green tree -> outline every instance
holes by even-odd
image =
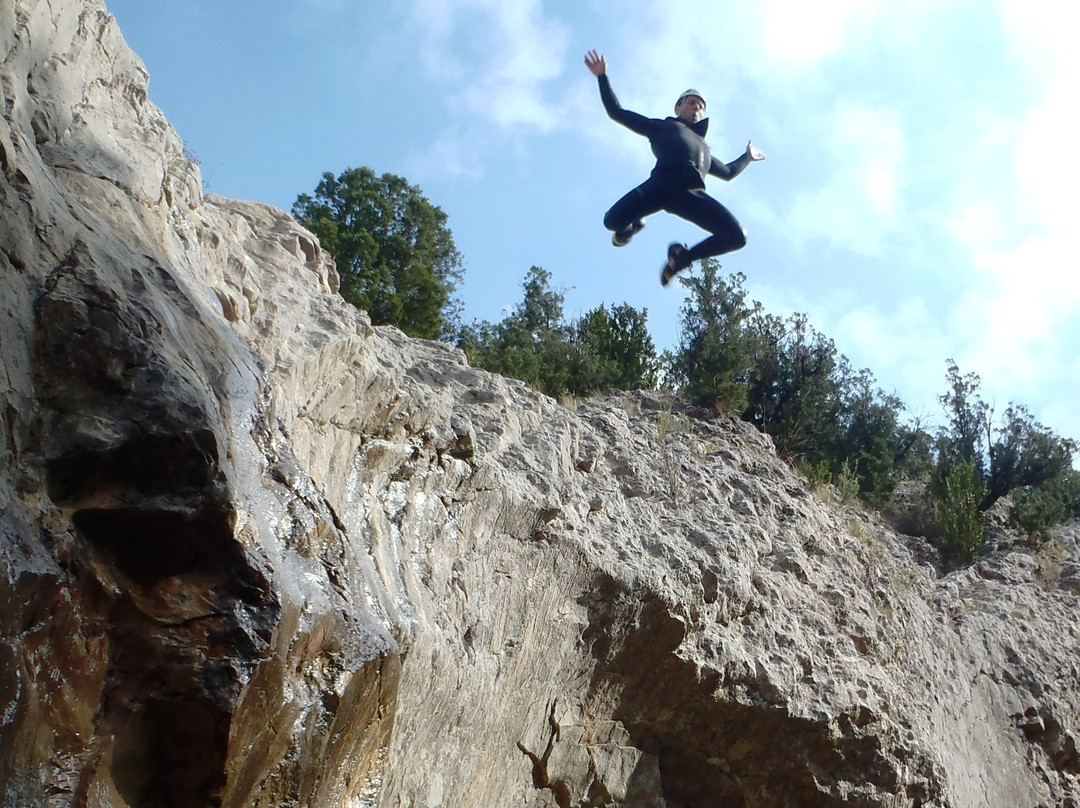
[[[1043,534],[1057,521],[1080,514],[1080,481],[1071,465],[1076,443],[1060,437],[1036,421],[1025,406],[1010,404],[1000,421],[995,421],[993,409],[980,398],[980,378],[974,374],[962,375],[955,362],[950,359],[947,368],[948,392],[939,398],[947,414],[947,423],[939,433],[937,443],[936,473],[930,487],[942,514],[948,511],[941,503],[951,490],[963,490],[965,508],[972,492],[980,494],[974,505],[979,513],[986,511],[1004,496],[1015,493],[1010,515],[1013,522],[1032,533]]]
[[[566,392],[569,373],[569,339],[563,320],[563,295],[550,287],[551,273],[539,267],[532,266],[523,283],[524,297],[511,314],[498,324],[479,322],[461,329],[457,342],[465,351],[472,365],[522,381],[549,395],[558,396]]]
[[[1044,539],[1048,538],[1050,527],[1080,517],[1080,473],[1070,467],[1038,487],[1027,486],[1014,491],[1014,503],[1010,511],[1010,521],[1014,526],[1026,531],[1029,535]]]
[[[881,390],[868,369],[846,377],[841,387],[842,407],[842,430],[838,445],[832,451],[833,457],[847,464],[857,477],[860,497],[875,505],[883,505],[892,494],[906,469],[927,463],[929,437],[918,423],[910,424],[902,422],[903,404],[900,399]]]
[[[940,434],[937,447],[939,469],[944,469],[964,463],[971,463],[980,474],[986,474],[982,447],[983,441],[989,430],[990,409],[979,397],[981,382],[978,376],[972,373],[962,375],[956,363],[950,359],[947,366],[947,383],[950,390],[938,399],[946,413],[947,423],[946,429]]]
[[[603,305],[591,311],[570,326],[572,351],[569,392],[578,396],[612,389],[631,390],[655,388],[657,384],[658,360],[654,344],[648,332],[646,310],[639,311],[625,303],[609,309]]]
[[[626,304],[611,307],[601,306],[573,323],[566,323],[563,318],[564,294],[551,288],[551,273],[533,265],[522,284],[524,298],[501,323],[476,322],[461,329],[457,342],[465,350],[471,364],[520,380],[553,397],[603,392],[613,388],[634,389],[655,387],[658,364],[655,348],[647,330],[647,314]]]
[[[830,452],[841,443],[842,419],[842,384],[849,372],[846,358],[837,354],[834,343],[811,326],[804,314],[791,315],[786,321],[759,311],[752,317],[750,325],[755,353],[748,386],[748,406],[744,414],[744,420],[751,420],[772,437],[779,453],[787,457],[812,463],[830,460]]]
[[[367,167],[347,169],[337,177],[325,172],[313,195],[300,194],[291,212],[302,224],[317,235],[323,247],[334,257],[341,276],[341,294],[346,300],[367,311],[374,325],[393,324],[412,336],[435,339],[451,336],[456,329],[459,304],[453,296],[463,276],[463,260],[456,248],[443,211],[426,199],[419,188],[388,172],[379,177]]]
[[[982,554],[985,547],[985,528],[979,504],[986,494],[986,486],[977,465],[971,461],[963,461],[949,466],[931,482],[930,491],[945,544],[950,548],[960,553],[965,560],[970,560],[973,556]]]
[[[1021,405],[1009,404],[1000,422],[995,421],[993,409],[980,398],[981,381],[975,373],[961,375],[957,364],[949,359],[947,370],[948,392],[939,398],[947,414],[947,426],[940,432],[937,444],[939,476],[943,476],[952,467],[966,463],[971,465],[985,484],[986,491],[978,507],[985,511],[1002,497],[1017,489],[1039,487],[1070,470],[1076,443],[1060,437],[1036,421],[1027,408]]]
[[[681,280],[691,293],[681,312],[681,342],[669,361],[669,381],[695,403],[732,409],[772,437],[778,452],[815,477],[837,481],[855,478],[860,496],[871,502],[884,502],[898,483],[900,466],[926,446],[927,437],[920,427],[901,424],[902,402],[878,390],[868,369],[854,374],[846,358],[837,352],[834,342],[812,327],[804,314],[795,314],[785,319],[764,312],[759,302],[747,303],[743,275],[719,276],[717,264],[705,261],[700,275],[693,274]]]
[[[1059,437],[1036,421],[1026,407],[1019,405],[1010,405],[1005,412],[1002,423],[994,432],[988,448],[989,469],[987,494],[980,507],[985,510],[1011,491],[1023,488],[1035,488],[1061,477],[1071,469],[1072,456],[1076,447],[1073,442]]]
[[[746,326],[747,319],[760,309],[760,304],[747,305],[744,286],[745,276],[739,273],[725,277],[720,274],[720,265],[712,259],[701,262],[701,274],[690,273],[679,280],[690,292],[680,311],[680,342],[669,358],[667,383],[676,388],[694,404],[742,413],[747,406],[748,382],[754,357],[754,338]]]

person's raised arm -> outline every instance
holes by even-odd
[[[585,65],[598,81],[601,98],[607,114],[614,120],[639,134],[649,136],[655,122],[635,112],[623,109],[612,89],[607,74],[607,68],[606,57],[595,50],[589,50],[585,56]]]

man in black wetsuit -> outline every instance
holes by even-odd
[[[662,210],[676,214],[713,234],[691,248],[675,242],[669,246],[667,260],[662,269],[661,283],[666,286],[675,275],[698,260],[740,249],[746,244],[745,232],[731,213],[720,203],[705,193],[705,177],[710,174],[728,181],[739,175],[751,162],[765,159],[765,154],[748,142],[744,155],[726,164],[714,158],[704,140],[709,120],[703,117],[706,106],[702,93],[689,89],[679,97],[675,107],[675,117],[652,119],[622,108],[612,90],[606,74],[606,58],[592,49],[585,55],[585,64],[598,81],[602,101],[609,117],[648,139],[657,162],[648,180],[624,196],[605,215],[604,226],[614,232],[612,243],[620,248],[645,226],[645,217]]]

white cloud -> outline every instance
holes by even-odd
[[[1073,403],[1080,392],[1080,375],[1075,357],[1080,330],[1080,274],[1075,269],[1080,248],[1076,225],[1075,190],[1080,183],[1080,161],[1074,144],[1080,139],[1080,127],[1075,114],[1075,99],[1080,83],[1080,57],[1073,41],[1080,19],[1076,9],[1055,3],[1006,0],[1000,4],[1014,70],[1024,77],[1031,106],[1025,115],[997,131],[1008,133],[1012,159],[1006,166],[987,165],[987,174],[1004,170],[1009,181],[1000,194],[970,200],[950,225],[952,234],[971,257],[971,283],[948,317],[955,341],[964,345],[956,358],[964,368],[980,374],[988,391],[997,391],[1002,405],[1006,399],[1027,404],[1054,429],[1070,436],[1080,435],[1080,418]]]
[[[885,237],[903,222],[901,198],[906,182],[902,168],[907,157],[905,136],[898,116],[892,110],[853,106],[840,106],[834,110],[825,142],[818,145],[825,153],[816,156],[830,167],[827,181],[796,195],[786,217],[783,232],[796,241],[817,240],[848,250],[869,254],[878,252]]]
[[[1019,192],[1031,207],[1031,215],[1047,227],[1064,232],[1075,232],[1077,207],[1076,196],[1077,184],[1080,180],[1080,156],[1076,145],[1080,138],[1080,121],[1077,116],[1076,100],[1080,91],[1080,68],[1074,58],[1070,60],[1062,59],[1060,70],[1043,85],[1032,87],[1033,93],[1044,93],[1042,101],[1026,120],[1016,147],[1015,161]]]
[[[1080,27],[1080,7],[1052,0],[998,0],[1004,27],[1015,59],[1047,77],[1057,74],[1065,66],[1070,64],[1074,71],[1080,59],[1076,49],[1076,32]]]
[[[1028,95],[1036,101],[1023,123],[1015,145],[1015,167],[1021,211],[1028,211],[1029,219],[1051,233],[1051,240],[1060,236],[1063,256],[1075,260],[1075,248],[1070,256],[1063,250],[1075,247],[1076,217],[1075,193],[1080,180],[1080,156],[1075,146],[1080,139],[1080,121],[1076,114],[1076,100],[1080,87],[1080,51],[1075,44],[1075,32],[1080,29],[1080,8],[1047,0],[1002,0],[1002,11],[1015,63],[1025,76]]]
[[[815,62],[839,50],[843,44],[846,25],[859,9],[866,5],[862,0],[833,0],[829,2],[811,3],[804,0],[771,0],[763,4],[762,39],[765,53],[776,62],[802,66]]]
[[[824,331],[834,339],[840,352],[846,354],[856,368],[869,367],[881,388],[898,394],[911,414],[938,417],[937,396],[943,389],[946,355],[942,352],[947,340],[944,326],[923,297],[913,295],[893,302],[872,302],[844,311],[824,315]]]
[[[876,304],[852,310],[842,315],[837,324],[838,331],[845,343],[859,347],[860,352],[878,359],[889,366],[896,366],[912,360],[921,361],[940,338],[940,330],[923,299],[916,297],[911,297],[898,302],[893,311],[882,311]]]
[[[975,255],[974,284],[954,308],[950,319],[957,332],[965,336],[963,355],[967,365],[998,388],[1017,391],[1010,397],[1024,401],[1023,392],[1042,386],[1051,386],[1056,378],[1064,387],[1068,364],[1075,354],[1076,326],[1080,312],[1080,285],[1075,272],[1063,264],[1063,244],[1058,237],[1033,237],[1014,250],[983,251]]]
[[[431,79],[452,88],[449,103],[461,105],[467,112],[505,127],[524,125],[546,131],[558,125],[558,107],[545,99],[545,85],[564,70],[566,59],[567,32],[561,22],[545,14],[540,0],[520,0],[511,4],[495,0],[413,0],[412,23],[422,42],[420,53]]]
[[[986,244],[997,240],[1005,230],[1005,218],[998,204],[992,199],[982,197],[971,200],[962,206],[959,213],[947,220],[946,224],[954,241],[969,245]]]
[[[445,133],[426,146],[423,152],[413,154],[407,161],[418,178],[433,177],[477,178],[482,176],[483,163],[475,149],[469,147],[467,138],[457,133]]]
[[[466,62],[452,45],[451,40],[457,23],[457,8],[454,3],[443,0],[412,0],[410,49],[425,67],[429,76],[434,77],[441,83],[448,84],[463,79],[467,72]]]

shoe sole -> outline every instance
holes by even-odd
[[[641,222],[640,226],[633,228],[629,235],[622,239],[620,239],[617,233],[612,235],[612,244],[616,247],[622,247],[627,245],[637,233],[644,229],[645,225]]]
[[[671,280],[677,275],[681,268],[677,269],[675,263],[678,257],[685,254],[688,250],[685,246],[676,243],[669,246],[668,251],[668,259],[662,269],[660,281],[662,286],[667,287]]]

